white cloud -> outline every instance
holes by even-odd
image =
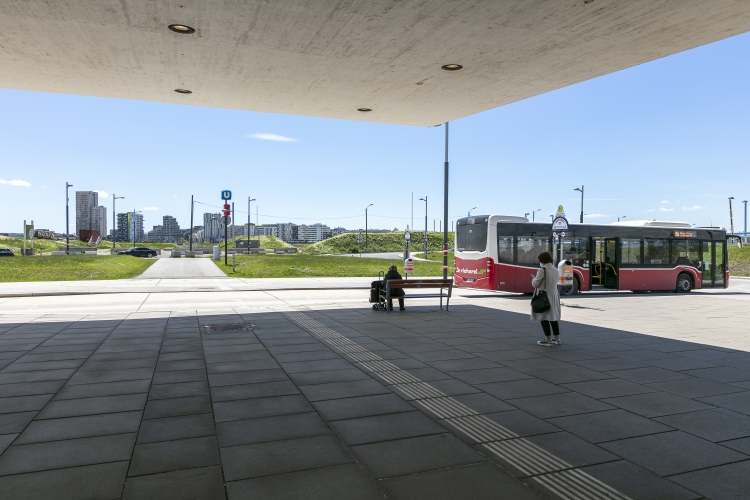
[[[674,211],[674,208],[669,208],[661,207],[660,206],[659,211],[664,212],[669,212]]]
[[[8,181],[1,179],[0,180],[0,184],[5,184],[20,187],[31,187],[31,185],[29,182],[17,179]]]
[[[296,142],[298,139],[270,133],[256,133],[254,134],[249,134],[247,137],[256,139],[273,141],[284,142]]]
[[[646,212],[653,212],[656,210],[654,209],[650,209],[646,210]]]
[[[176,195],[174,195],[174,198],[178,198],[178,196]]]
[[[610,217],[609,215],[601,214],[584,214],[584,217],[591,218],[603,218]]]
[[[667,200],[663,200],[659,203],[664,204],[668,204],[671,203]]]
[[[146,211],[155,211],[159,210],[159,208],[154,206],[150,206],[148,207],[144,207],[143,210]]]
[[[95,191],[98,193],[99,198],[105,199],[109,197],[108,193],[105,191],[97,190],[99,191]]]
[[[696,205],[692,207],[682,207],[682,210],[690,211],[701,210],[707,207],[699,206]]]

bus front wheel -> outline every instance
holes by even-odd
[[[689,293],[693,287],[693,283],[691,277],[687,274],[684,273],[679,275],[677,279],[675,293]]]
[[[573,284],[570,286],[560,286],[560,294],[567,296],[574,295],[578,293],[580,289],[578,278],[574,276],[573,280]]]

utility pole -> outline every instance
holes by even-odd
[[[445,150],[444,173],[444,221],[446,222],[443,234],[444,235],[443,256],[443,279],[447,279],[448,267],[448,233],[447,229],[448,217],[449,172],[449,122],[445,122]]]
[[[117,231],[116,222],[116,199],[123,199],[126,197],[117,197],[113,192],[113,248],[116,248]]]
[[[728,200],[729,200],[730,218],[730,232],[733,236],[734,233],[733,224],[732,203],[732,199],[733,201],[734,197],[729,197]]]
[[[365,246],[365,252],[367,253],[369,252],[368,239],[368,210],[370,206],[373,206],[373,204],[369,204],[366,208],[366,217]]]
[[[66,181],[66,255],[69,255],[69,196],[68,192],[69,188],[74,186]]]
[[[425,202],[425,229],[424,234],[425,256],[425,260],[427,260],[428,256],[427,244],[428,242],[428,237],[427,233],[428,229],[427,224],[428,224],[427,203],[427,195],[423,198],[418,199]]]
[[[580,191],[581,193],[581,202],[580,223],[583,224],[584,210],[584,185],[582,185],[581,188],[574,188],[574,191]]]
[[[249,255],[250,228],[251,218],[251,202],[256,200],[255,199],[248,196],[248,208],[247,231],[248,249],[247,251]]]
[[[742,202],[744,205],[744,236],[747,237],[747,205],[748,201],[747,200],[743,200]]]

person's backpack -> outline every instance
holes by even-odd
[[[534,294],[531,300],[531,305],[533,313],[541,313],[545,312],[551,308],[551,305],[548,298],[546,290],[546,268],[543,268],[544,272],[544,279],[545,289],[541,290],[537,289]]]

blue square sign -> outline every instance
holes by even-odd
[[[222,200],[228,201],[226,200],[231,200],[232,196],[232,195],[230,190],[224,190],[222,191],[221,192],[221,196]]]

